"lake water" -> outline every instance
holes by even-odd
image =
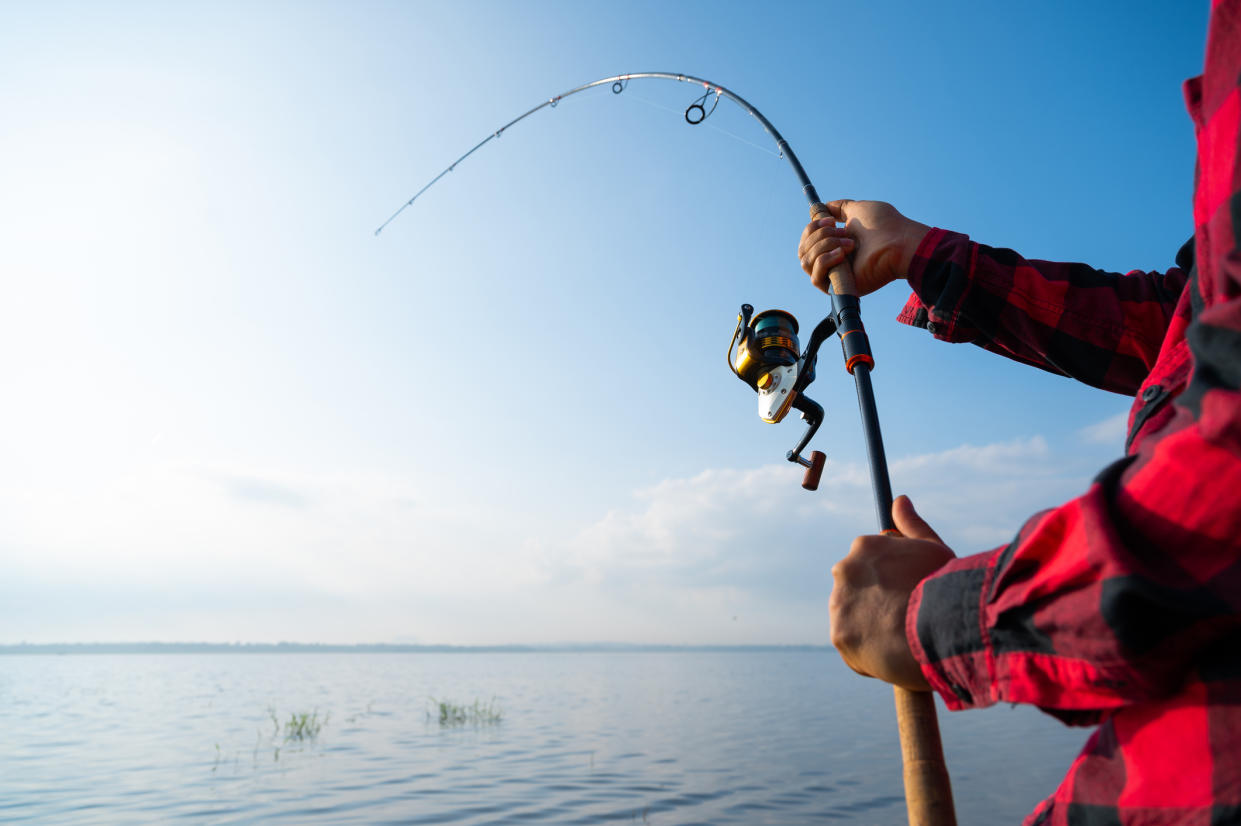
[[[0,821],[85,824],[190,821],[213,823],[572,823],[701,824],[905,823],[891,693],[884,685],[852,675],[831,651],[750,652],[251,654],[0,656]],[[1015,824],[1054,787],[1087,736],[1031,709],[1007,707],[948,715],[941,707],[941,721],[961,824]],[[462,703],[493,699],[504,715],[498,723],[444,727],[429,711],[431,697]],[[283,729],[290,715],[306,712],[328,718],[315,739],[285,740]]]

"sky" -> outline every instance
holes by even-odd
[[[829,455],[821,490],[809,494],[783,456],[801,436],[801,422],[761,423],[753,393],[730,374],[723,358],[741,303],[790,310],[808,330],[829,308],[798,267],[795,247],[808,215],[796,179],[757,122],[726,100],[697,128],[681,117],[700,92],[676,81],[633,80],[620,96],[600,87],[534,115],[473,155],[375,237],[374,229],[461,153],[531,106],[583,83],[626,72],[667,71],[704,77],[745,97],[782,131],[823,197],[887,199],[912,218],[1040,259],[1084,261],[1108,271],[1166,270],[1189,235],[1194,141],[1180,83],[1201,70],[1208,3],[939,3],[465,2],[0,4],[0,642],[193,641],[474,644],[601,642],[713,644],[826,644],[830,567],[875,523],[853,385],[827,344],[811,395],[827,408],[827,424],[811,446]],[[1028,515],[1081,494],[1099,469],[1122,454],[1126,400],[894,322],[908,294],[896,283],[862,302],[877,364],[873,379],[894,483],[960,555],[1004,545]]]

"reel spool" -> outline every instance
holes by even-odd
[[[806,468],[802,486],[809,491],[817,489],[825,463],[825,454],[814,450],[806,460],[801,454],[822,423],[824,409],[802,392],[815,378],[814,371],[818,350],[823,341],[835,332],[835,321],[829,316],[815,327],[805,353],[801,354],[798,336],[799,324],[792,314],[782,310],[766,310],[754,316],[752,305],[742,304],[726,358],[732,372],[758,394],[758,414],[763,421],[774,424],[782,421],[790,409],[797,409],[808,424],[807,431],[795,449],[786,454],[787,459]]]
[[[752,387],[760,396],[759,415],[765,422],[776,423],[784,418],[795,396],[794,388],[801,348],[797,337],[798,324],[794,316],[782,310],[766,310],[749,320],[744,307],[737,326],[745,328],[734,359],[730,353],[730,365],[736,375]],[[736,342],[738,337],[736,330],[732,341]]]

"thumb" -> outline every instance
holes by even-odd
[[[840,199],[829,202],[825,205],[828,211],[835,220],[840,223],[847,223],[847,217],[846,210],[854,201],[850,199]]]
[[[910,538],[928,540],[943,544],[943,540],[938,535],[916,511],[910,499],[906,495],[901,495],[893,502],[892,515],[896,527],[904,537]]]

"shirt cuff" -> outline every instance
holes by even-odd
[[[931,687],[942,696],[948,709],[955,710],[993,705],[997,699],[989,645],[982,615],[982,595],[991,575],[991,565],[998,550],[953,560],[917,585],[911,595],[906,614],[906,636],[912,652]]]
[[[897,318],[898,322],[925,329],[938,339],[951,342],[972,342],[978,333],[963,315],[963,309],[970,290],[970,277],[973,269],[976,247],[965,235],[934,227],[924,236],[915,253],[906,277],[914,292]]]

